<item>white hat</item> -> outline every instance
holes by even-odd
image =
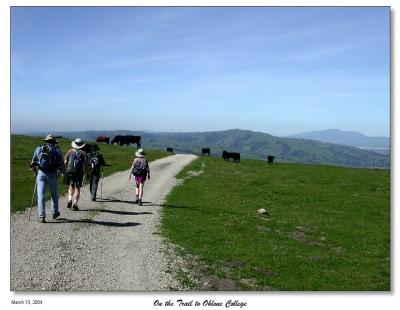
[[[139,149],[136,153],[135,151],[135,156],[138,157],[144,157],[145,154],[143,149]]]
[[[74,149],[80,149],[84,147],[85,145],[81,139],[79,138],[75,139],[74,142],[73,140],[71,144]]]
[[[57,143],[57,141],[54,136],[53,134],[49,134],[42,140],[49,142]]]

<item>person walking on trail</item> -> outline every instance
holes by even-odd
[[[132,163],[131,170],[129,176],[129,180],[131,180],[131,175],[133,174],[135,176],[136,190],[135,189],[136,195],[136,199],[135,203],[142,205],[143,189],[144,185],[147,176],[150,181],[150,171],[148,161],[144,158],[145,153],[144,153],[143,149],[139,149],[135,154],[136,157]]]
[[[60,215],[58,204],[57,177],[59,170],[63,175],[63,180],[65,183],[65,168],[61,152],[57,145],[57,141],[53,135],[49,134],[44,139],[45,143],[35,149],[30,166],[35,174],[38,204],[38,213],[40,222],[44,223],[46,222],[45,217],[46,217],[45,210],[45,193],[47,185],[49,185],[52,205],[52,218],[57,219]]]
[[[66,168],[67,176],[66,180],[69,187],[68,190],[68,199],[67,208],[71,208],[75,211],[79,211],[78,203],[80,195],[80,191],[83,184],[84,174],[88,179],[89,175],[87,156],[86,152],[82,149],[86,146],[81,139],[78,138],[71,142],[72,148],[66,154],[64,158]]]
[[[107,165],[106,164],[104,158],[102,154],[98,152],[99,148],[97,144],[95,142],[91,147],[91,151],[87,154],[89,169],[89,175],[90,189],[91,197],[92,201],[96,201],[96,197],[98,185],[100,179],[100,175],[103,169],[103,166]]]

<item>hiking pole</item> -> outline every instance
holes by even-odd
[[[82,181],[82,187],[81,185],[82,189],[82,191],[84,186],[85,180],[85,176],[84,174]]]
[[[102,200],[102,195],[103,181],[103,176],[104,178],[103,173],[103,169],[102,167],[101,176],[101,198]]]
[[[35,179],[35,184],[33,193],[31,202],[31,206],[29,214],[28,221],[30,221],[31,212],[33,207],[34,199],[36,192],[37,187],[37,183]]]

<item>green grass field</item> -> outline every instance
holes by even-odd
[[[331,291],[390,291],[390,175],[388,170],[373,170],[291,164],[275,164],[268,167],[264,161],[244,160],[239,165],[216,158],[199,158],[184,170],[178,177],[191,176],[190,171],[205,171],[198,176],[188,177],[181,186],[174,189],[168,197],[163,218],[163,231],[169,240],[183,247],[185,251],[198,257],[208,268],[210,273],[219,277],[232,279],[244,290],[270,290],[301,291],[308,290]],[[270,215],[263,216],[256,213],[259,208],[265,208]]]
[[[35,181],[33,173],[29,168],[33,153],[37,146],[43,144],[43,138],[39,137],[32,137],[17,135],[11,135],[11,212],[22,211],[30,207]],[[129,169],[134,156],[135,148],[120,147],[115,145],[98,144],[101,152],[106,160],[106,164],[111,166],[104,167],[104,176],[107,176],[118,171]],[[145,149],[146,154],[146,158],[150,161],[163,157],[168,156],[166,152]],[[60,148],[64,157],[67,150],[71,148],[71,140],[63,139],[58,139]],[[59,194],[64,194],[67,190],[67,186],[62,184],[60,176],[59,189]]]

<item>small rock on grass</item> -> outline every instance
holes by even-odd
[[[257,209],[257,213],[261,215],[269,215],[267,211],[263,208],[262,208],[258,210]]]

